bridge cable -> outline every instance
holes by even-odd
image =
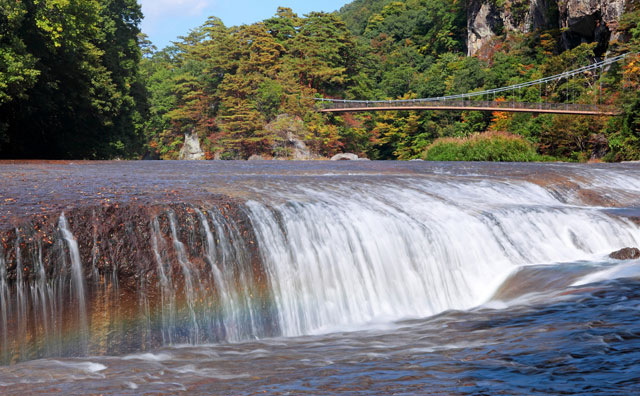
[[[383,103],[387,104],[405,102],[419,102],[442,101],[456,99],[465,99],[492,94],[494,98],[496,93],[509,92],[513,92],[517,89],[519,89],[559,80],[564,80],[568,83],[570,78],[588,71],[600,69],[602,73],[605,66],[608,66],[623,60],[629,56],[640,54],[640,53],[625,53],[614,57],[605,59],[582,67],[554,75],[526,82],[503,87],[468,93],[426,98],[403,100],[350,100],[322,98],[313,98],[314,100],[322,102],[347,103],[364,103],[368,104]],[[600,91],[602,91],[602,85],[600,81]],[[567,97],[568,95],[568,85],[567,87]]]

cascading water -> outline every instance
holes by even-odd
[[[246,198],[226,203],[160,204],[134,217],[120,217],[113,207],[59,215],[50,240],[41,236],[43,225],[16,228],[0,245],[0,325],[3,361],[29,360],[36,357],[82,354],[109,354],[152,349],[164,344],[231,342],[281,335],[295,336],[358,328],[369,323],[430,316],[450,309],[465,310],[488,301],[515,269],[528,265],[603,259],[610,252],[626,246],[640,246],[640,227],[629,218],[612,213],[608,208],[577,203],[574,192],[532,183],[525,179],[432,173],[425,177],[416,174],[388,176],[317,174],[296,179],[294,184],[277,177],[244,184]],[[619,186],[613,193],[622,201],[638,192]],[[639,186],[640,176],[615,174],[617,178],[628,178],[632,186]]]
[[[175,332],[175,325],[176,321],[175,314],[175,293],[173,289],[171,266],[166,264],[166,260],[161,252],[165,252],[164,240],[161,235],[160,227],[157,217],[151,222],[152,236],[152,247],[157,266],[157,271],[159,279],[159,286],[161,293],[161,301],[160,303],[162,308],[160,313],[161,319],[162,339],[163,343],[173,343],[173,336]]]
[[[212,278],[212,282],[215,287],[220,310],[220,317],[218,322],[224,332],[224,338],[230,341],[237,341],[261,335],[260,329],[256,327],[255,316],[259,314],[253,300],[253,291],[257,292],[254,287],[253,282],[249,281],[250,273],[250,261],[247,255],[248,248],[234,225],[224,220],[224,216],[218,211],[210,211],[210,221],[202,211],[195,209],[204,230],[204,234],[206,238],[206,250],[205,257],[209,264]],[[248,322],[251,326],[244,328],[238,324]],[[213,231],[209,224],[209,220],[213,226]]]
[[[62,213],[59,220],[59,226],[62,236],[68,247],[70,259],[72,276],[71,284],[73,301],[78,304],[79,342],[82,352],[87,353],[88,325],[85,288],[85,278],[83,270],[77,241],[70,230],[66,219],[64,213]]]
[[[352,183],[347,188],[307,187],[301,193],[314,199],[310,202],[288,202],[272,208],[254,201],[247,203],[276,302],[279,321],[285,335],[297,335],[329,329],[334,330],[373,320],[428,316],[449,309],[467,309],[486,301],[514,268],[522,265],[588,259],[623,246],[634,246],[640,244],[640,230],[631,221],[612,217],[596,209],[563,205],[539,187],[530,185],[514,186],[489,183],[449,184],[422,183],[418,180],[408,180],[400,185],[370,187],[366,184]]]
[[[5,261],[3,244],[0,242],[0,314],[2,337],[2,360],[6,361],[8,357],[9,344],[8,343],[8,325],[10,293],[7,276],[7,270]]]

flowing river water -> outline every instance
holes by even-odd
[[[623,247],[640,247],[640,165],[494,164],[399,162],[259,162],[0,162],[0,370],[0,394],[131,395],[371,394],[514,395],[557,394],[640,394],[640,260],[613,260],[608,254]]]

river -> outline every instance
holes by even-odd
[[[369,394],[516,395],[555,394],[635,394],[640,390],[640,260],[614,260],[608,254],[624,247],[640,247],[640,166],[636,164],[528,164],[316,161],[312,162],[31,162],[0,162],[0,361],[0,394],[133,395]]]

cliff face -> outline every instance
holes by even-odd
[[[467,51],[469,56],[475,55],[495,37],[497,31],[499,31],[503,22],[498,12],[492,2],[486,1],[472,1],[467,12]]]
[[[600,50],[605,50],[610,41],[620,39],[617,30],[617,25],[624,10],[626,0],[488,0],[470,0],[467,17],[468,37],[467,43],[468,55],[476,55],[498,35],[511,32],[527,33],[534,30],[559,28],[563,29],[563,45],[567,48],[572,48],[584,42],[598,42]]]
[[[585,42],[598,42],[604,50],[610,41],[619,39],[617,31],[618,23],[625,9],[625,0],[564,0],[559,3],[560,27],[566,29],[564,35],[565,46],[570,48]]]

